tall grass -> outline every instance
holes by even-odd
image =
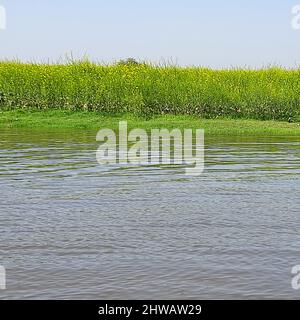
[[[87,110],[95,110],[107,113],[131,113],[147,117],[159,114],[190,114],[208,118],[222,117],[284,120],[297,118],[300,114],[300,70],[288,70],[277,68],[271,68],[260,70],[214,70],[194,67],[186,68],[167,66],[153,66],[145,64],[120,64],[105,66],[84,61],[73,63],[52,65],[48,64],[28,64],[16,62],[0,62],[0,108],[37,108],[41,109],[62,108],[70,110],[82,109]]]

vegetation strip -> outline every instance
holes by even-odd
[[[194,67],[184,68],[169,66],[154,66],[129,60],[124,62],[106,66],[85,61],[62,64],[34,64],[14,62],[0,62],[0,110],[19,108],[28,110],[32,108],[46,110],[57,108],[68,110],[83,110],[96,111],[112,115],[121,113],[130,114],[147,119],[160,115],[191,115],[206,118],[223,118],[269,120],[298,121],[300,116],[300,70],[288,70],[277,68],[271,68],[260,70],[235,69],[229,70],[214,70]]]
[[[300,126],[296,123],[273,121],[244,120],[242,119],[204,119],[193,116],[176,116],[170,115],[156,116],[148,120],[131,114],[109,115],[93,111],[79,111],[55,110],[26,110],[15,109],[13,110],[0,111],[0,129],[11,128],[25,128],[65,130],[68,129],[85,129],[98,130],[102,128],[108,128],[117,129],[120,120],[128,120],[128,128],[143,128],[149,130],[155,128],[169,128],[167,129],[177,128],[181,129],[190,128],[196,129],[201,128],[205,129],[206,134],[215,135],[264,135],[299,136],[300,132]]]

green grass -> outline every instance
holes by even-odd
[[[300,70],[288,70],[277,68],[271,68],[260,70],[234,69],[221,71],[195,67],[185,68],[169,66],[154,66],[143,64],[122,64],[106,66],[94,64],[86,61],[52,65],[48,64],[28,64],[16,62],[0,62],[0,110],[19,108],[26,110],[35,109],[49,110],[57,108],[68,110],[82,110],[97,111],[109,114],[129,114],[139,117],[150,118],[165,114],[176,115],[192,115],[209,119],[221,118],[271,120],[297,120],[300,116]],[[94,122],[86,116],[85,121]]]
[[[259,135],[296,136],[300,136],[300,126],[296,123],[292,123],[273,121],[243,120],[244,119],[203,119],[193,116],[185,116],[163,115],[154,117],[149,120],[130,114],[114,115],[116,116],[108,115],[94,111],[79,111],[55,110],[22,110],[17,109],[13,110],[0,111],[0,128],[24,128],[65,130],[68,129],[85,129],[98,130],[102,128],[106,128],[117,129],[119,120],[128,120],[128,128],[143,128],[149,130],[153,128],[169,128],[167,129],[177,128],[181,129],[190,128],[194,129],[201,128],[205,129],[206,134],[211,135]]]

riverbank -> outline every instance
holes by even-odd
[[[72,129],[86,129],[97,130],[103,128],[117,129],[120,120],[128,120],[128,128],[143,128],[149,130],[153,128],[169,128],[167,129],[177,128],[182,129],[187,128],[198,129],[196,128],[205,129],[207,135],[259,135],[288,136],[300,136],[300,127],[299,123],[293,123],[274,121],[264,121],[240,119],[205,119],[192,116],[181,116],[167,115],[155,116],[149,120],[130,114],[114,115],[109,115],[93,111],[70,111],[57,109],[47,110],[26,110],[15,109],[11,110],[0,110],[0,129],[11,128],[24,128],[65,130]]]
[[[149,64],[139,63],[120,63],[105,66],[85,61],[62,64],[42,64],[11,62],[0,62],[0,110],[17,108],[28,109],[35,108],[45,110],[56,108],[74,111],[85,110],[111,114],[129,113],[139,117],[149,118],[161,115],[191,115],[208,119],[222,118],[268,120],[295,121],[300,118],[300,69],[290,70],[278,68],[269,68],[258,70],[241,69],[217,70],[195,67],[154,66]]]

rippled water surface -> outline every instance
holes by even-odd
[[[291,284],[291,269],[300,262],[300,138],[241,137],[237,138],[219,137],[206,139],[206,161],[204,174],[199,177],[185,176],[183,168],[174,166],[155,167],[147,166],[100,166],[96,161],[95,152],[97,145],[94,132],[68,132],[62,133],[21,130],[1,130],[0,164],[0,264],[6,267],[7,279],[7,290],[0,290],[0,298],[51,299],[115,299],[167,298],[171,299],[248,298],[300,298],[300,291],[293,290]]]

